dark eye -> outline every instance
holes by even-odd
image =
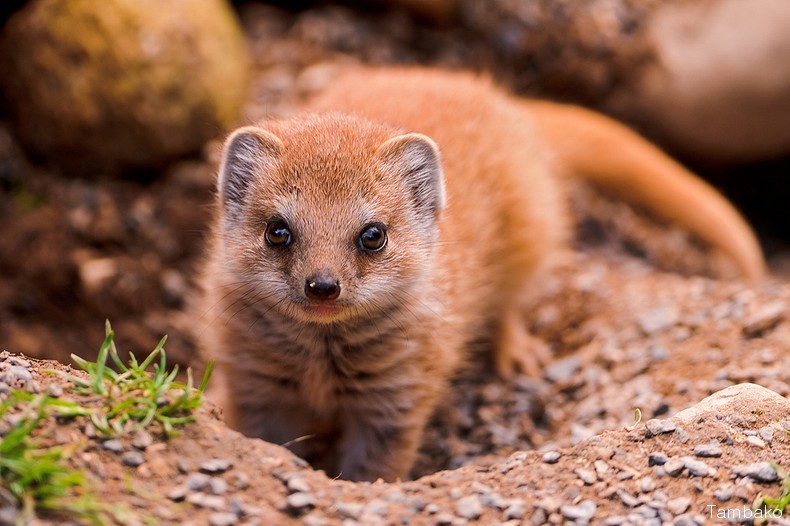
[[[384,225],[380,223],[374,223],[365,227],[359,235],[358,242],[360,249],[370,252],[377,252],[384,248],[387,242],[386,229]]]
[[[265,240],[270,246],[277,247],[282,247],[290,245],[292,241],[292,237],[291,232],[286,223],[279,219],[269,219],[267,223],[265,231]]]

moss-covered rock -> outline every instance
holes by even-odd
[[[33,0],[7,22],[0,44],[3,74],[0,79],[19,137],[30,150],[74,173],[81,173],[156,166],[172,158],[198,149],[207,139],[234,125],[248,90],[248,57],[244,36],[226,0],[182,0],[174,3],[155,0]]]

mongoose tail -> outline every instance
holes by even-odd
[[[764,258],[755,235],[740,213],[714,188],[687,170],[629,128],[605,116],[580,107],[542,101],[525,101],[537,127],[556,154],[556,159],[561,167],[590,181],[687,229],[723,252],[733,260],[744,278],[755,282],[764,276],[766,271]]]

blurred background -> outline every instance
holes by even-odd
[[[169,357],[187,364],[195,357],[189,328],[202,322],[186,314],[211,212],[214,176],[222,138],[233,127],[265,118],[290,116],[341,69],[360,64],[420,64],[485,72],[515,93],[583,104],[624,120],[716,186],[735,202],[756,228],[776,274],[790,277],[790,53],[790,4],[785,0],[464,0],[288,1],[158,0],[12,0],[0,7],[0,350],[67,361],[71,353],[92,357],[102,340],[105,317],[114,324],[120,348],[141,355],[151,350],[163,333],[170,334]],[[582,197],[580,224],[589,224],[584,211],[612,212],[593,197]]]

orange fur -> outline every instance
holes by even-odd
[[[307,436],[292,448],[332,474],[354,479],[395,479],[408,474],[426,420],[444,395],[450,377],[464,360],[469,342],[490,339],[498,369],[506,377],[517,368],[538,375],[540,347],[527,332],[522,317],[524,303],[567,244],[570,228],[565,195],[550,146],[561,138],[561,126],[547,106],[536,107],[537,129],[529,107],[474,76],[421,70],[371,70],[340,78],[311,106],[317,113],[287,122],[266,122],[236,131],[226,143],[218,184],[219,205],[204,275],[202,308],[209,323],[201,332],[204,352],[217,361],[218,387],[231,425],[248,434],[283,443]],[[366,251],[359,243],[370,225],[379,225],[389,236],[380,250]],[[584,168],[591,153],[561,146],[559,160]],[[611,121],[579,113],[588,133],[611,133]],[[625,143],[640,142],[634,135],[619,134]],[[577,119],[558,109],[572,127]],[[705,186],[700,198],[715,195]]]

